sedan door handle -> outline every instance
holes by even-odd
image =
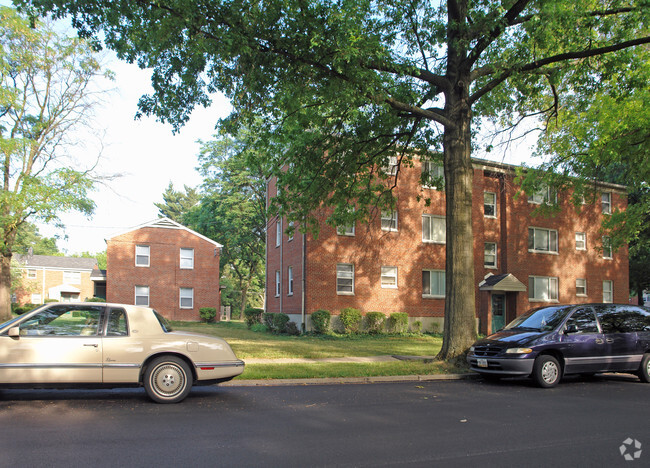
[[[96,344],[85,344],[82,346],[89,347],[93,347],[97,348],[98,346],[98,344],[94,343]]]

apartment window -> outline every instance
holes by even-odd
[[[387,164],[382,167],[382,171],[390,175],[396,175],[397,173],[398,161],[397,156],[389,156],[388,159]]]
[[[64,271],[63,274],[63,282],[66,284],[81,284],[81,273],[78,271]]]
[[[575,237],[576,246],[576,250],[586,250],[586,233],[582,232],[576,232]]]
[[[180,288],[180,294],[179,292],[180,300],[180,309],[193,309],[193,288]]]
[[[440,164],[433,161],[422,161],[422,172],[421,179],[423,187],[436,190],[445,190],[444,169]]]
[[[194,249],[190,248],[180,248],[180,269],[194,269]]]
[[[355,225],[354,221],[351,225],[341,226],[340,225],[337,229],[337,234],[343,236],[355,236]]]
[[[293,230],[294,223],[292,220],[290,223],[289,221],[289,226],[290,234],[288,238],[288,241],[293,241],[295,232],[294,228]]]
[[[529,300],[538,301],[558,301],[558,277],[551,277],[529,276]]]
[[[41,294],[39,294],[33,293],[35,294],[31,294],[31,298],[30,300],[31,304],[41,304],[42,302],[42,298]]]
[[[398,229],[398,215],[396,209],[391,211],[382,211],[381,216],[381,229],[385,231],[391,231],[396,232]]]
[[[486,242],[484,245],[484,266],[488,268],[497,268],[497,244],[492,242]]]
[[[587,284],[586,279],[585,279],[580,278],[576,279],[576,295],[582,297],[586,297],[587,295]]]
[[[135,286],[135,305],[140,306],[144,306],[149,307],[149,301],[150,293],[149,286]]]
[[[280,296],[281,290],[281,282],[280,271],[276,270],[275,275],[275,296],[278,297]]]
[[[550,187],[545,185],[536,192],[528,197],[528,202],[536,204],[557,204],[557,194],[556,190]]]
[[[26,272],[26,277],[29,279],[36,279],[37,277],[37,270],[35,269],[28,269]],[[34,303],[33,301],[32,303]]]
[[[336,282],[337,294],[350,294],[348,295],[354,294],[354,265],[350,264],[337,264],[337,271],[336,269],[337,278]]]
[[[528,248],[530,252],[549,253],[558,253],[558,234],[556,230],[529,227],[529,231]]]
[[[294,282],[293,271],[293,267],[289,266],[291,267],[288,267],[288,295],[291,296],[294,294]]]
[[[611,193],[607,192],[603,193],[601,197],[602,201],[602,210],[603,214],[611,214]]]
[[[436,297],[440,298],[445,297],[445,285],[446,279],[444,270],[422,270],[422,293],[423,297]]]
[[[143,267],[150,267],[150,246],[146,245],[136,245],[135,248],[136,266]]]
[[[381,288],[391,288],[396,289],[398,286],[397,278],[398,272],[398,268],[396,267],[386,266],[388,267],[381,267]]]
[[[446,220],[444,216],[439,216],[424,214],[422,216],[422,238],[423,242],[438,243],[446,243]]]
[[[603,302],[606,303],[612,303],[613,301],[613,282],[610,280],[604,280],[603,283]]]
[[[282,229],[280,220],[279,219],[276,223],[276,247],[278,247],[281,245],[282,237]]]
[[[491,218],[496,218],[496,194],[491,192],[484,192],[484,216]]]
[[[608,236],[603,236],[602,240],[603,246],[603,258],[608,259],[612,259],[613,257],[613,253],[612,249],[611,238]]]

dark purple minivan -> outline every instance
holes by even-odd
[[[512,376],[531,376],[537,385],[547,388],[557,385],[563,375],[574,374],[590,375],[601,372],[629,372],[637,374],[643,382],[650,382],[650,308],[619,304],[579,304],[575,305],[554,305],[533,309],[518,317],[500,331],[476,342],[470,349],[467,360],[472,369],[487,378],[498,378]]]

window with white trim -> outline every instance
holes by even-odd
[[[350,264],[338,263],[336,269],[336,284],[337,294],[344,295],[350,295],[354,294],[354,265]]]
[[[556,230],[541,228],[529,227],[528,248],[529,252],[546,253],[558,253],[558,233]]]
[[[42,296],[41,294],[33,293],[32,295],[31,293],[31,298],[30,300],[31,304],[41,304],[42,302]]]
[[[341,236],[355,236],[355,224],[353,221],[350,225],[342,226],[338,226],[337,229],[337,234]]]
[[[422,217],[422,240],[426,243],[438,243],[442,244],[446,243],[446,218],[442,216],[423,214]]]
[[[281,292],[281,280],[280,271],[276,269],[275,274],[275,297],[279,297]]]
[[[529,300],[538,301],[557,301],[559,297],[558,294],[558,285],[559,281],[557,277],[529,276]]]
[[[281,245],[282,237],[282,229],[280,220],[278,219],[276,222],[276,247],[278,247]]]
[[[394,232],[398,231],[398,215],[397,210],[385,210],[387,211],[382,211],[381,216],[381,229],[385,231],[390,231]]]
[[[603,236],[602,240],[603,246],[603,258],[606,259],[612,259],[613,257],[613,253],[611,239],[609,236]]]
[[[535,204],[557,204],[557,191],[549,186],[544,184],[539,190],[528,197],[528,202]]]
[[[606,303],[613,303],[613,281],[609,280],[604,280],[603,283],[603,302]]]
[[[484,245],[484,266],[488,268],[497,268],[497,244],[493,242],[486,242]]]
[[[582,232],[576,232],[575,234],[576,250],[582,250],[582,251],[586,250],[586,233]]]
[[[381,288],[391,288],[396,289],[398,286],[398,267],[386,266],[381,268]]]
[[[612,200],[611,202],[612,194],[609,192],[604,192],[606,193],[602,193],[601,198],[602,210],[603,214],[611,214],[612,206]]]
[[[382,171],[390,175],[397,175],[398,160],[397,156],[390,156],[389,155],[388,160],[386,165],[382,166]]]
[[[193,288],[185,288],[181,287],[179,291],[180,303],[180,309],[191,309],[194,307],[193,302],[194,297],[193,296]]]
[[[421,179],[423,187],[429,189],[444,191],[445,187],[444,170],[443,166],[436,162],[432,161],[422,161],[422,170]]]
[[[576,279],[576,296],[582,297],[586,297],[587,295],[587,283],[586,279],[581,278],[577,278],[579,279]]]
[[[180,248],[180,269],[194,269],[194,248]]]
[[[146,245],[135,245],[135,262],[136,266],[141,267],[150,267],[150,246]]]
[[[294,224],[293,220],[289,222],[289,227],[290,233],[288,239],[289,243],[291,241],[293,241],[295,233]]]
[[[63,274],[63,283],[68,284],[81,284],[81,272],[77,271],[64,271]]]
[[[36,279],[37,277],[37,270],[35,269],[30,269],[26,270],[26,277],[29,279]],[[34,303],[33,301],[32,303]]]
[[[445,288],[446,278],[444,270],[422,270],[422,297],[430,297],[441,298],[445,297]]]
[[[150,291],[149,286],[139,286],[135,285],[135,305],[148,307],[149,305]]]
[[[289,265],[288,270],[288,295],[291,296],[294,294],[294,286],[293,267]]]
[[[496,193],[488,192],[484,192],[484,216],[490,218],[496,218],[497,210],[497,204]]]

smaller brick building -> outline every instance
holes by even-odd
[[[205,307],[220,308],[220,273],[219,269],[220,251],[220,244],[167,218],[160,218],[115,235],[107,239],[107,298],[109,302],[140,305],[152,307],[166,317],[173,320],[200,320],[199,309]]]

